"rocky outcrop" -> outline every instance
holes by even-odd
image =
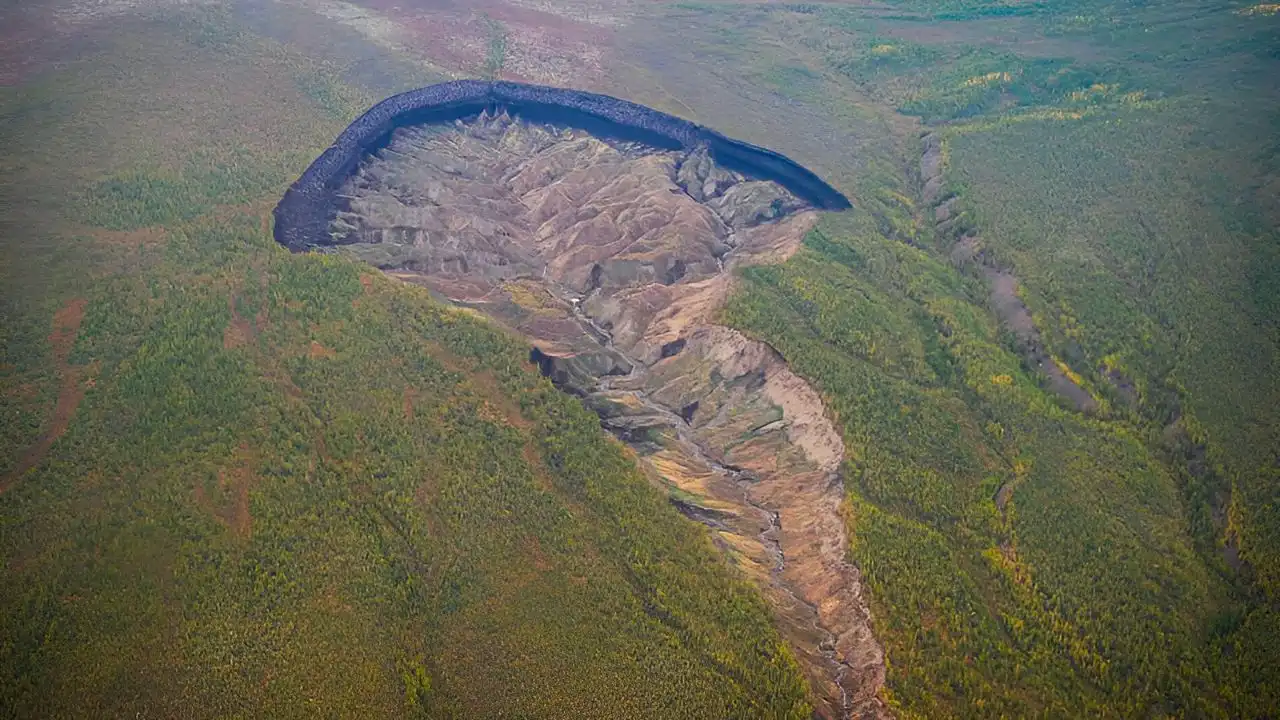
[[[848,561],[840,476],[843,443],[815,392],[770,348],[713,322],[739,264],[781,261],[793,253],[817,217],[812,203],[782,185],[724,165],[711,145],[660,147],[555,124],[532,123],[502,109],[463,121],[400,128],[333,192],[336,202],[324,234],[335,247],[484,314],[530,339],[532,360],[561,387],[584,397],[608,429],[632,446],[652,479],[669,490],[676,508],[710,528],[717,543],[769,599],[781,632],[802,662],[821,717],[887,717],[877,693],[885,681],[883,654],[873,635],[858,569]]]
[[[368,155],[387,146],[398,128],[437,124],[473,118],[483,112],[508,112],[529,120],[590,131],[591,135],[666,149],[704,150],[719,166],[759,180],[772,180],[816,208],[837,210],[850,207],[849,200],[810,171],[776,152],[728,138],[707,128],[646,107],[612,97],[573,90],[507,82],[466,80],[444,83],[396,95],[377,104],[349,126],[288,190],[275,210],[275,240],[295,251],[333,243],[329,227],[335,205],[335,194]]]

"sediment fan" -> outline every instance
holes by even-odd
[[[336,211],[334,194],[357,167],[361,158],[386,146],[397,127],[446,122],[504,109],[527,120],[583,129],[597,136],[637,142],[665,149],[694,149],[705,146],[717,163],[755,179],[775,181],[815,207],[824,210],[842,210],[852,207],[847,198],[812,172],[779,153],[726,137],[708,128],[619,98],[573,90],[508,82],[465,80],[442,83],[396,95],[378,103],[353,122],[289,189],[275,209],[275,240],[293,251],[331,244],[328,227]]]

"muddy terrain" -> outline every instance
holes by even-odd
[[[714,322],[740,264],[780,262],[791,255],[818,217],[815,208],[774,182],[750,179],[718,165],[705,149],[674,150],[599,138],[584,131],[525,121],[500,111],[464,121],[398,128],[387,146],[366,158],[336,194],[339,206],[330,227],[331,251],[348,253],[463,306],[474,308],[531,340],[531,358],[562,388],[585,398],[607,428],[637,451],[643,466],[685,514],[707,525],[726,554],[763,588],[814,689],[815,702],[825,717],[887,717],[877,693],[884,680],[883,653],[872,633],[858,569],[847,560],[839,468],[844,446],[816,394],[771,348]]]

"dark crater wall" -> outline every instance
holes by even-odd
[[[362,158],[386,146],[397,127],[445,123],[503,109],[526,120],[582,129],[598,137],[641,143],[667,150],[707,148],[717,164],[755,179],[775,181],[819,210],[843,210],[852,206],[846,197],[810,171],[779,153],[726,137],[700,125],[640,105],[608,96],[566,89],[507,82],[464,80],[444,83],[395,95],[375,105],[352,123],[288,190],[275,210],[275,240],[293,251],[332,244],[329,228],[337,209],[335,194],[356,169]]]

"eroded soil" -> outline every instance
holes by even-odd
[[[761,586],[809,678],[822,717],[887,717],[877,693],[884,681],[883,652],[873,636],[859,572],[847,559],[839,468],[844,446],[815,392],[771,349],[713,321],[732,284],[735,265],[781,261],[793,254],[817,213],[775,183],[750,180],[716,166],[704,152],[670,152],[604,141],[579,131],[531,124],[501,115],[450,125],[400,129],[389,146],[364,164],[340,194],[347,204],[332,226],[339,248],[407,281],[421,284],[456,303],[471,306],[530,339],[533,359],[563,389],[581,395],[601,415],[603,424],[630,445],[683,512],[708,526],[728,556]]]

